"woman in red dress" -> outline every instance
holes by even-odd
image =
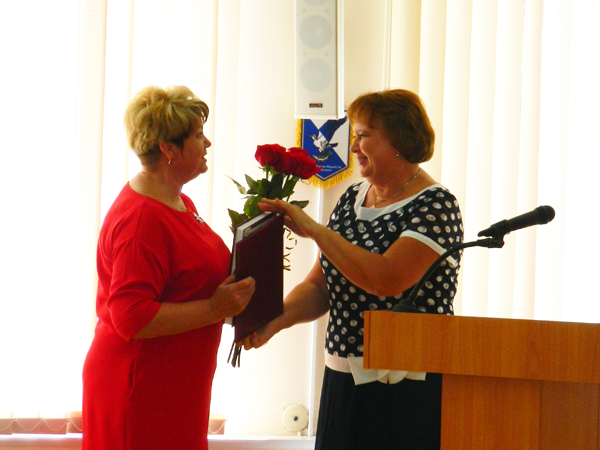
[[[97,298],[98,325],[83,368],[83,450],[206,450],[211,388],[223,318],[240,314],[254,292],[254,281],[250,278],[236,282],[228,274],[230,253],[223,241],[200,217],[191,199],[181,192],[183,185],[208,170],[206,156],[211,143],[202,131],[208,116],[208,106],[183,85],[166,89],[150,86],[139,92],[130,103],[125,114],[125,124],[130,146],[140,159],[142,168],[124,187],[107,214],[100,233],[97,252],[98,285]]]

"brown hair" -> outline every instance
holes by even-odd
[[[421,98],[411,91],[398,89],[363,94],[351,103],[348,109],[348,117],[353,122],[357,121],[368,125],[373,128],[381,127],[385,136],[396,150],[409,162],[417,164],[431,159],[434,152],[435,134]]]

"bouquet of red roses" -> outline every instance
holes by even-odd
[[[228,209],[233,227],[244,221],[261,213],[257,205],[262,198],[274,199],[278,198],[288,201],[294,191],[296,183],[301,179],[307,179],[322,170],[317,165],[315,160],[309,156],[307,151],[301,148],[295,147],[287,149],[277,144],[258,145],[255,156],[265,174],[264,178],[257,181],[245,174],[248,189],[236,181],[232,179],[239,191],[246,199],[242,213]],[[303,208],[307,205],[309,201],[289,201]]]

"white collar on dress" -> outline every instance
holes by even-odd
[[[363,206],[367,193],[371,185],[368,181],[363,181],[359,186],[354,205],[355,212],[358,219],[363,220],[371,221],[380,216],[392,212],[409,203],[424,192],[430,190],[438,188],[446,189],[444,186],[438,183],[427,187],[411,197],[404,199],[381,208],[375,208],[373,209]]]

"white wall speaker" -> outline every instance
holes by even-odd
[[[295,0],[294,14],[295,18],[295,117],[299,119],[338,119],[345,116],[343,100],[343,0]]]

